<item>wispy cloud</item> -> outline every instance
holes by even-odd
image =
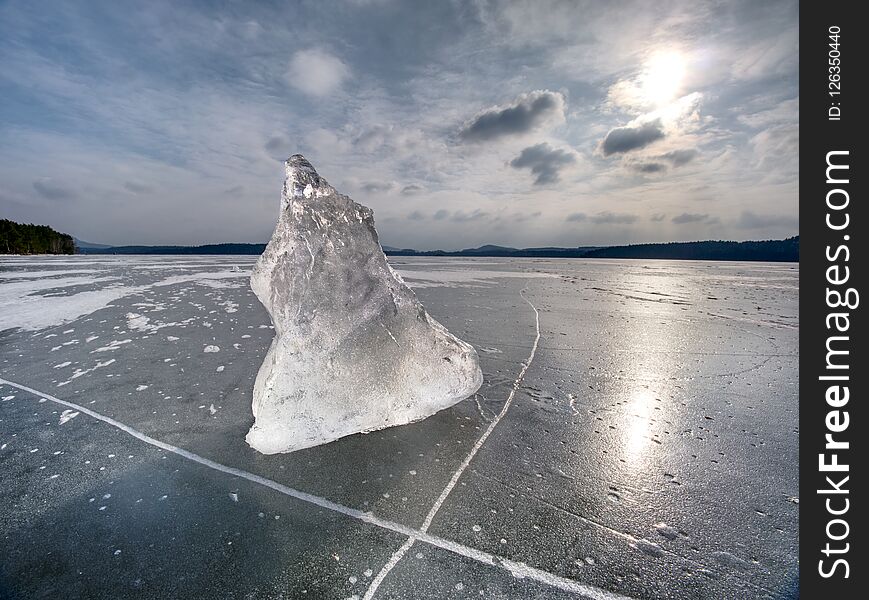
[[[68,200],[76,197],[76,193],[72,190],[63,186],[49,178],[45,178],[33,182],[33,187],[38,194],[44,198],[51,200]]]
[[[634,214],[622,213],[616,213],[608,211],[604,211],[590,217],[590,221],[595,224],[619,224],[623,225],[635,223],[638,219],[638,216]]]
[[[754,230],[761,229],[765,229],[773,227],[777,228],[781,227],[788,228],[795,230],[798,226],[798,219],[790,215],[762,214],[757,214],[751,211],[743,211],[739,216],[737,222],[737,226],[741,228]]]

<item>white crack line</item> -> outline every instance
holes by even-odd
[[[420,532],[427,532],[434,518],[475,455],[507,412],[511,405],[516,392],[523,381],[526,372],[535,357],[540,338],[539,312],[533,304],[524,296],[523,291],[519,294],[528,305],[535,311],[536,335],[529,355],[518,375],[500,413],[494,418],[455,472],[433,505],[420,528]],[[417,538],[411,536],[391,557],[371,583],[362,600],[372,600],[379,587],[389,573],[398,563],[412,546]]]
[[[116,428],[143,442],[214,470],[264,486],[288,496],[393,532],[478,562],[505,570],[518,579],[528,578],[552,587],[577,594],[595,600],[632,600],[627,597],[556,575],[552,573],[504,558],[391,521],[376,516],[369,512],[365,512],[336,503],[324,498],[295,489],[258,475],[219,463],[186,450],[153,438],[119,421],[72,402],[63,400],[24,385],[0,378],[0,385],[7,385],[63,406],[74,409]]]

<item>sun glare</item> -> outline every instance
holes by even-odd
[[[655,53],[647,62],[642,77],[642,87],[643,93],[649,102],[659,107],[665,105],[678,96],[685,72],[685,59],[681,53],[674,51]]]

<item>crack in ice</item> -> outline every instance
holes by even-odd
[[[527,304],[534,310],[535,316],[536,336],[530,353],[518,375],[500,413],[494,418],[455,472],[431,508],[419,531],[426,533],[441,507],[472,460],[511,406],[514,397],[522,381],[536,354],[540,339],[540,331],[539,310],[525,297],[523,289],[519,294]],[[388,574],[398,563],[419,537],[410,536],[405,542],[391,557],[371,583],[362,600],[371,600],[379,587]]]
[[[61,405],[79,411],[120,430],[143,442],[214,470],[255,483],[296,499],[408,537],[405,543],[419,541],[477,562],[502,569],[519,579],[528,578],[549,586],[596,600],[632,600],[628,597],[582,583],[518,562],[504,558],[392,521],[378,517],[371,513],[348,507],[318,496],[298,490],[261,476],[233,467],[227,466],[184,449],[153,438],[123,423],[75,403],[63,400],[24,385],[0,378],[0,385],[7,385]],[[522,371],[522,376],[530,363],[530,359]],[[538,316],[538,337],[539,341],[539,320]]]

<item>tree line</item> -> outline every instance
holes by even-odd
[[[46,225],[23,224],[14,222],[3,218],[0,222],[0,253],[13,254],[74,254],[76,249],[73,237],[67,234],[61,233]]]

